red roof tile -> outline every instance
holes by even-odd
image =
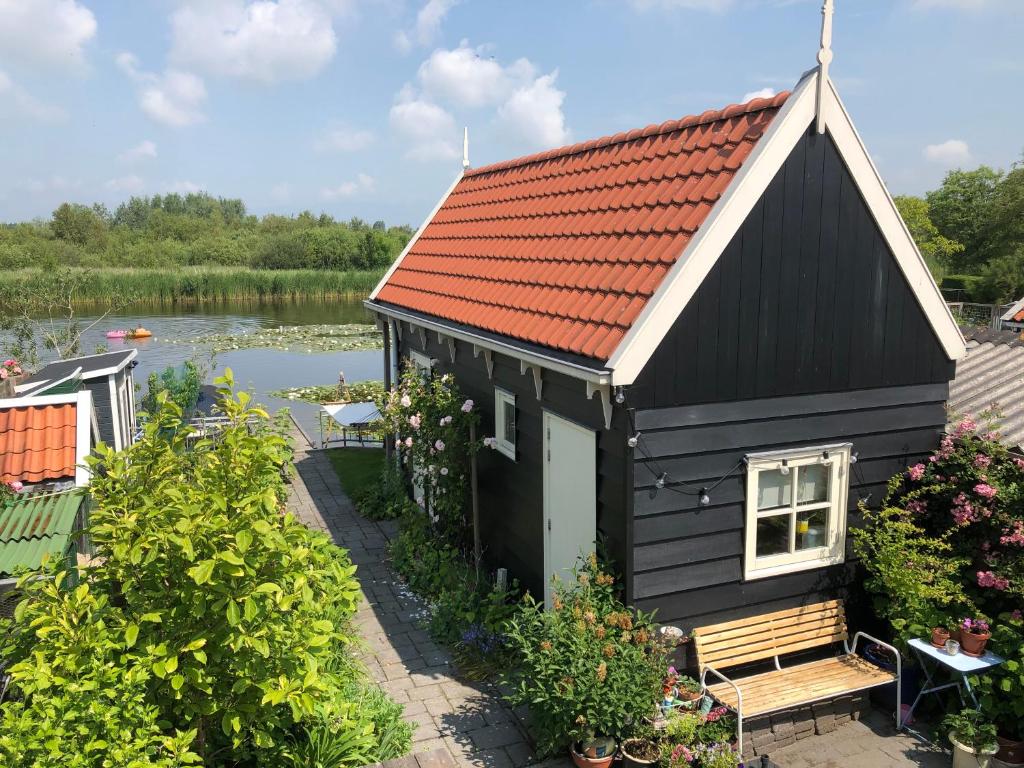
[[[76,403],[67,403],[0,408],[0,482],[37,482],[49,479],[74,477],[76,464]]]
[[[523,341],[606,361],[721,196],[788,96],[785,92],[771,99],[756,99],[747,103],[467,171],[375,297],[381,301]]]

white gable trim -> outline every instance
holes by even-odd
[[[1024,299],[1023,297],[1011,306],[1009,310],[1001,316],[1001,320],[1007,322],[1012,321],[1014,316],[1024,308]]]
[[[417,241],[427,226],[434,218],[464,176],[464,169],[458,175],[415,233],[367,298],[372,301],[387,282]]]
[[[86,459],[92,451],[92,439],[95,426],[95,417],[91,391],[84,388],[76,393],[76,455],[75,486],[80,487],[88,485],[91,475],[91,471],[86,463]]]
[[[633,383],[800,140],[805,136],[815,118],[817,97],[817,71],[810,72],[800,81],[706,220],[684,250],[606,364],[612,371],[612,385],[624,387]],[[823,106],[825,125],[861,194],[947,355],[954,360],[964,356],[965,342],[927,267],[837,95],[834,86],[829,81]]]

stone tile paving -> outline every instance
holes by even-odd
[[[516,768],[533,763],[531,750],[519,720],[491,685],[470,681],[460,676],[448,651],[434,643],[427,632],[418,625],[425,608],[393,574],[386,561],[385,545],[396,529],[394,524],[372,522],[361,517],[347,498],[326,456],[321,451],[305,449],[305,442],[297,438],[295,464],[298,471],[292,485],[291,508],[309,527],[324,531],[350,552],[364,596],[354,622],[366,643],[362,658],[372,678],[405,708],[405,719],[417,725],[413,737],[414,762],[398,763],[404,768],[423,766],[421,753],[450,755],[453,763],[434,762],[427,765],[479,766],[485,768]],[[541,763],[545,768],[564,768],[570,761],[563,759]]]
[[[405,718],[416,725],[412,756],[387,764],[391,768],[447,768],[451,766],[477,766],[485,768],[518,768],[531,764],[539,768],[564,768],[572,763],[562,757],[539,763],[535,762],[520,721],[491,686],[461,678],[448,651],[434,643],[427,632],[418,625],[425,608],[403,585],[387,565],[385,545],[395,531],[395,524],[371,522],[361,517],[347,498],[326,456],[318,450],[306,450],[304,440],[297,438],[295,462],[299,475],[293,479],[291,507],[308,526],[327,532],[335,542],[349,550],[364,595],[355,622],[365,641],[364,661],[372,677],[405,707]],[[842,726],[831,733],[807,738],[769,754],[780,768],[908,768],[949,766],[949,754],[907,734],[896,734],[884,714],[874,710],[860,720]]]
[[[769,753],[770,759],[782,768],[885,768],[947,768],[950,763],[949,753],[906,732],[896,733],[891,717],[873,708],[858,721],[848,723],[827,734],[808,737],[786,747]]]

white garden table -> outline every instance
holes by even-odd
[[[962,703],[966,707],[965,691],[976,710],[980,706],[968,679],[969,675],[980,674],[986,670],[1003,664],[1006,660],[991,651],[986,651],[982,656],[976,657],[960,652],[955,655],[950,655],[943,649],[936,648],[927,639],[916,638],[909,640],[909,646],[917,656],[925,676],[925,680],[922,687],[903,720],[903,726],[911,720],[914,711],[923,696],[956,687]],[[935,684],[932,673],[944,669],[950,678],[949,682]]]

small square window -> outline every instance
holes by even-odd
[[[841,563],[845,558],[845,549],[850,443],[768,453],[747,455],[747,478],[745,578],[752,579]]]
[[[504,390],[495,388],[495,448],[514,461],[516,457],[516,416],[515,395]]]

